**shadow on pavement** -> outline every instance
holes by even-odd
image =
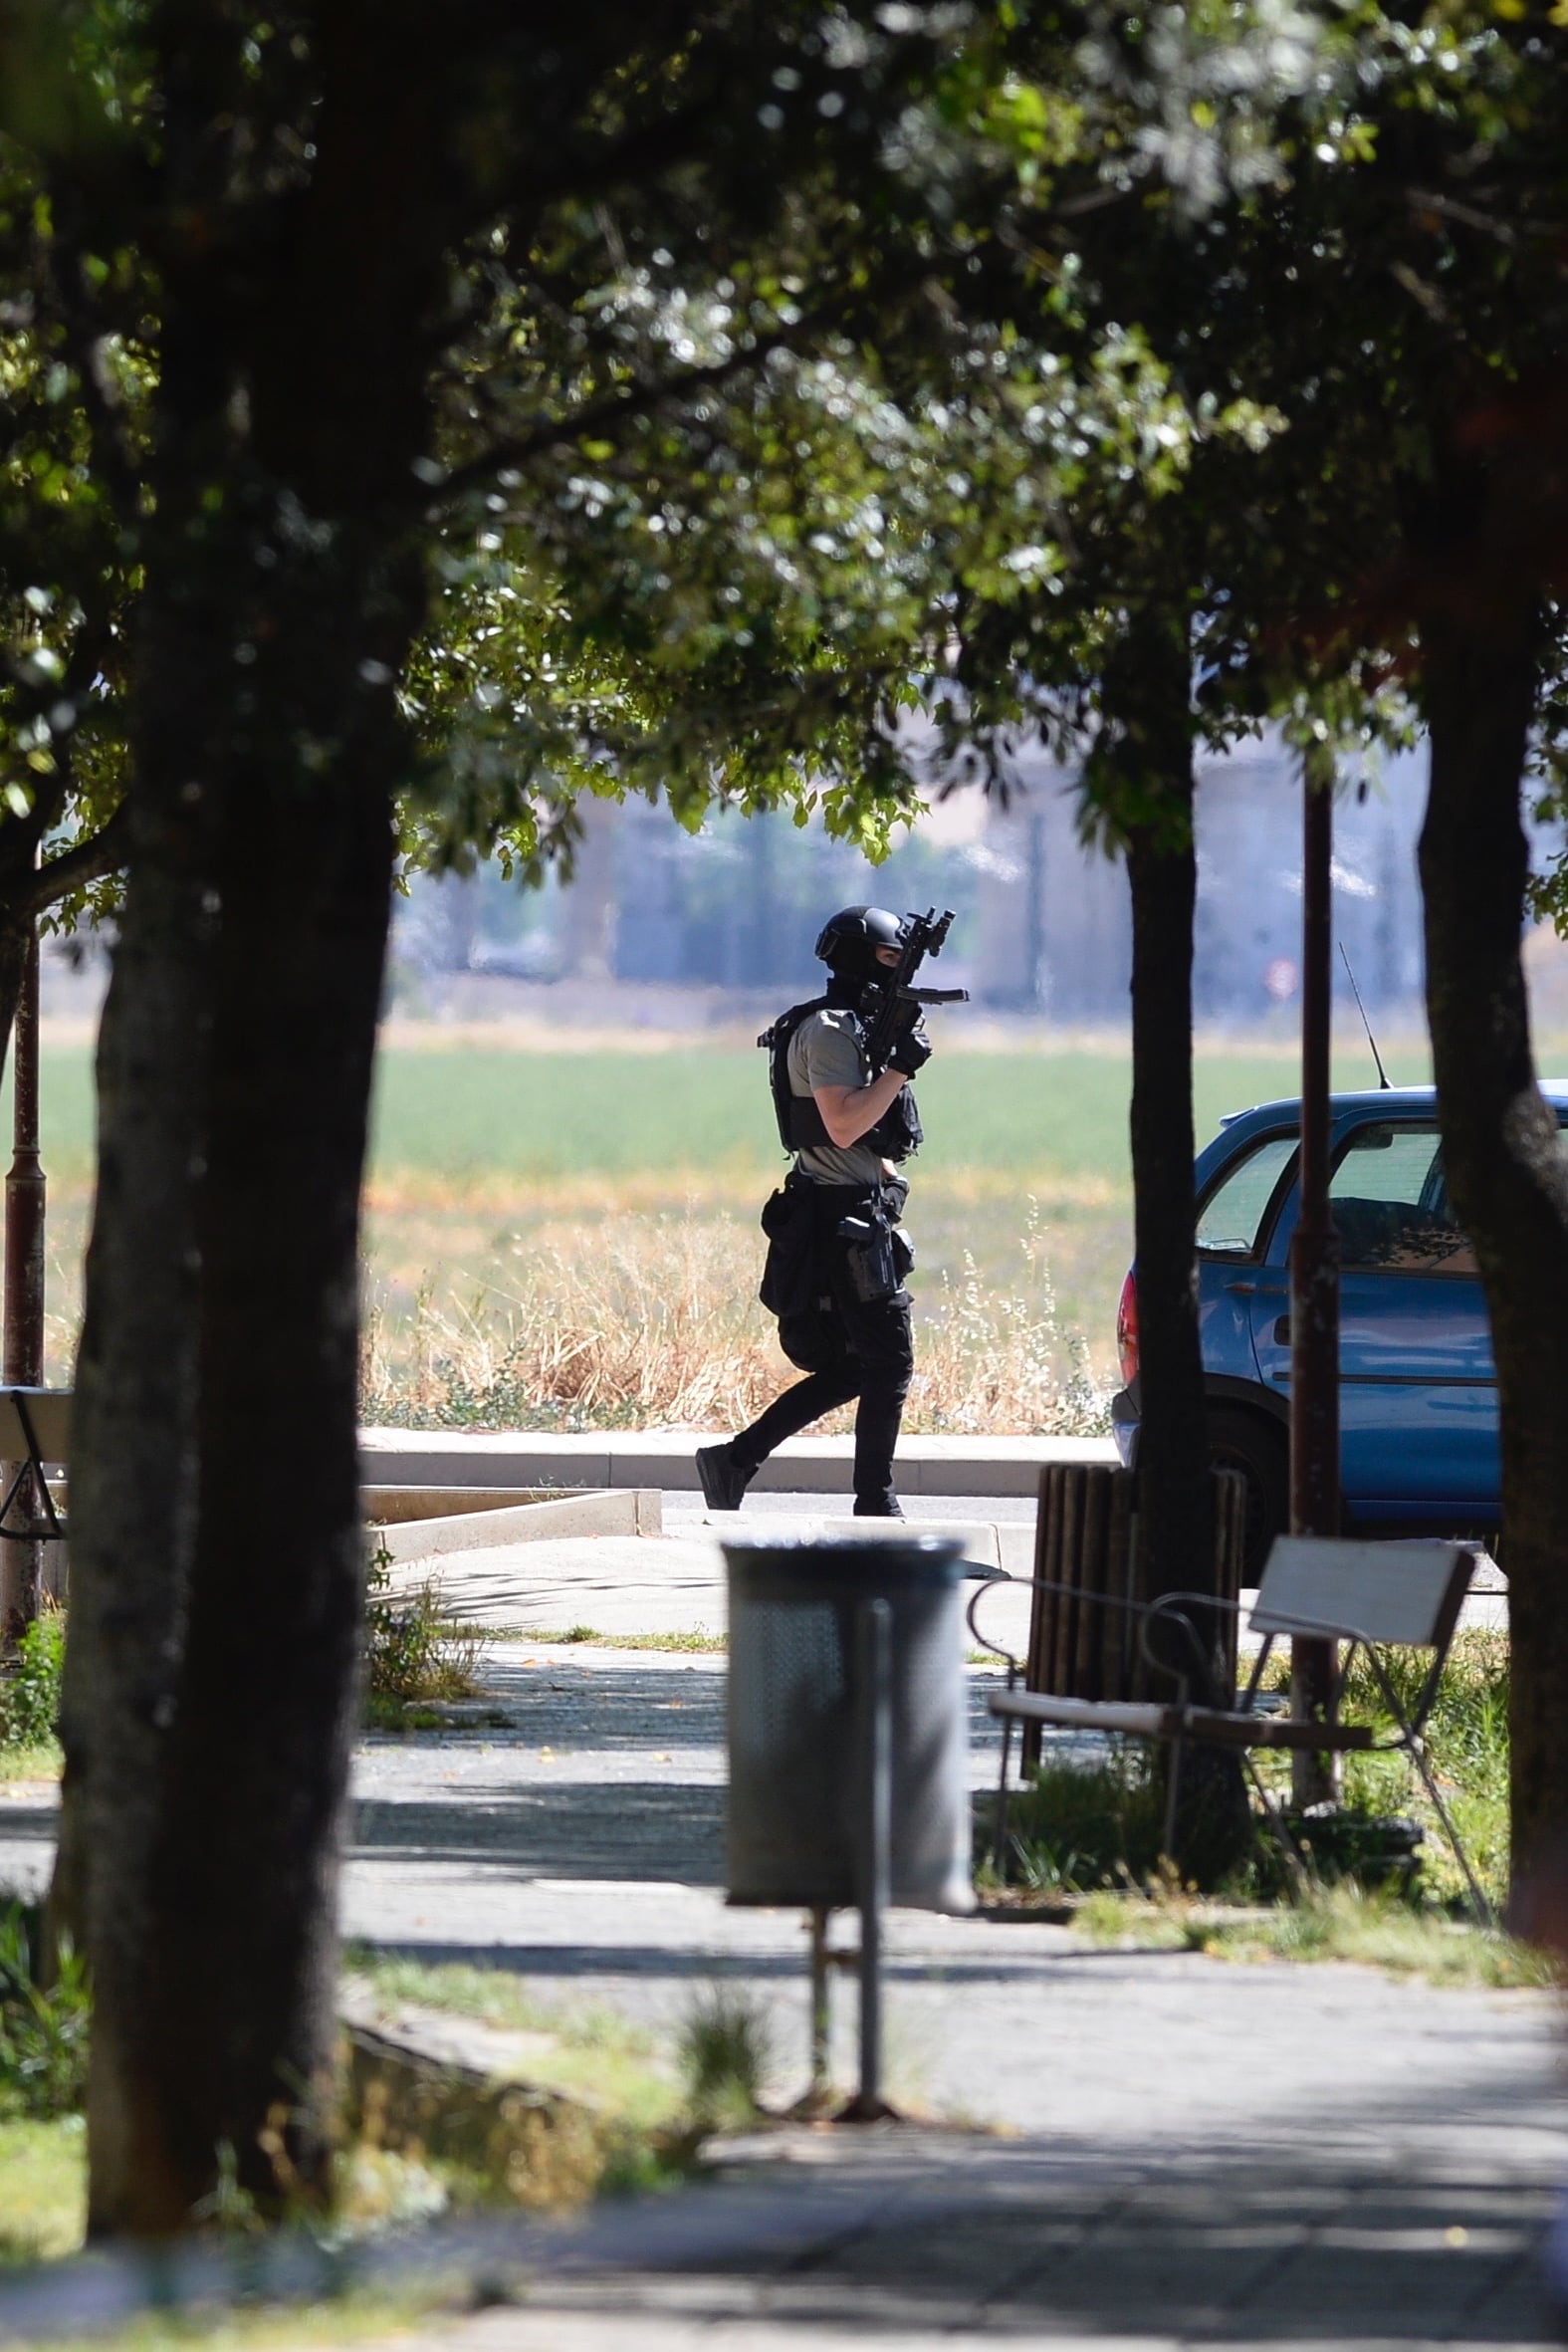
[[[829,2161],[845,2192],[842,2227],[783,2262],[732,2255],[708,2264],[675,2257],[649,2301],[662,2320],[688,2318],[698,2342],[723,2314],[762,2316],[783,2330],[810,2326],[834,2346],[890,2335],[924,2344],[945,2334],[1013,2341],[1342,2345],[1445,2343],[1534,2346],[1561,2342],[1544,2288],[1539,2252],[1556,2198],[1547,2169],[1456,2157],[1417,2138],[1380,2156],[1346,2145],[1198,2148],[1134,2162],[1084,2142],[1005,2148],[958,2137],[906,2153],[868,2142]],[[578,2314],[628,2310],[628,2286],[541,2281],[533,2298]],[[792,2189],[785,2168],[769,2166],[751,2177],[786,2205]]]
[[[606,1670],[563,1663],[530,1666],[508,1662],[505,1667],[479,1671],[484,1690],[520,1712],[515,1737],[525,1747],[642,1752],[684,1746],[723,1747],[725,1674],[711,1666],[652,1669],[617,1665]]]
[[[721,1884],[725,1790],[713,1784],[568,1781],[516,1789],[504,1794],[465,1790],[458,1800],[358,1798],[350,1854],[352,1860],[500,1866],[524,1878],[625,1880],[712,1887]]]

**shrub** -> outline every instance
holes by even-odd
[[[12,1661],[0,1679],[0,1744],[15,1749],[43,1747],[55,1738],[58,1728],[66,1630],[65,1613],[49,1608],[26,1628]]]
[[[85,1965],[64,1938],[57,1949],[55,1982],[46,1989],[36,1983],[28,1912],[15,1904],[0,1916],[0,2116],[45,2118],[79,2110],[85,2100],[91,2002]]]

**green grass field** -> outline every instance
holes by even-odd
[[[456,1181],[515,1175],[540,1179],[585,1172],[632,1176],[649,1171],[762,1174],[780,1164],[761,1054],[752,1049],[681,1047],[658,1053],[391,1052],[383,1056],[378,1086],[374,1161],[377,1176],[423,1171]],[[1094,1178],[1119,1188],[1129,1181],[1127,1127],[1130,1063],[1124,1050],[938,1054],[918,1081],[929,1141],[918,1166],[921,1183],[969,1183],[977,1174]],[[1291,1054],[1213,1051],[1201,1055],[1196,1092],[1199,1135],[1205,1139],[1225,1112],[1295,1090],[1297,1065]],[[1365,1050],[1341,1056],[1340,1084],[1366,1083]],[[1423,1053],[1402,1058],[1412,1078],[1427,1075]]]
[[[761,1054],[732,1046],[679,1045],[664,1051],[542,1052],[438,1045],[428,1050],[394,1047],[381,1055],[376,1101],[372,1182],[425,1180],[459,1189],[519,1179],[546,1181],[585,1174],[614,1177],[754,1175],[779,1164]],[[930,1142],[920,1161],[921,1181],[967,1182],[977,1171],[1127,1182],[1128,1057],[1123,1047],[938,1054],[918,1083]],[[51,1176],[74,1185],[89,1177],[92,1132],[91,1057],[85,1046],[46,1044],[42,1081],[43,1153]],[[1224,1113],[1295,1089],[1296,1061],[1289,1052],[1200,1045],[1196,1089],[1200,1141]],[[1337,1085],[1367,1082],[1366,1051],[1348,1040],[1336,1058]],[[1425,1077],[1426,1055],[1411,1049],[1391,1056],[1396,1078]]]
[[[518,1259],[541,1234],[573,1247],[605,1221],[627,1213],[727,1216],[750,1230],[761,1199],[784,1165],[772,1124],[763,1055],[736,1044],[542,1051],[446,1039],[434,1028],[428,1040],[385,1049],[378,1073],[366,1233],[370,1293],[395,1327],[422,1291],[439,1308],[481,1313],[515,1282]],[[1113,1306],[1131,1246],[1127,1048],[1119,1043],[969,1052],[954,1039],[922,1073],[919,1090],[929,1140],[915,1167],[911,1217],[921,1255],[915,1290],[928,1300],[973,1270],[986,1290],[1004,1292],[1019,1278],[1019,1242],[1034,1204],[1063,1326],[1083,1332],[1098,1373],[1110,1373]],[[81,1042],[59,1043],[46,1034],[42,1076],[43,1154],[51,1185],[51,1377],[66,1378],[74,1337],[92,1170],[92,1056]],[[1225,1112],[1295,1090],[1297,1061],[1289,1049],[1201,1043],[1196,1077],[1197,1133],[1205,1141]],[[1336,1050],[1335,1083],[1359,1087],[1371,1075],[1364,1043],[1348,1035]],[[1395,1078],[1425,1077],[1426,1054],[1412,1045],[1388,1054]]]

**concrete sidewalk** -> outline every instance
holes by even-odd
[[[1036,1917],[894,1914],[889,1921],[888,2053],[893,2094],[926,2119],[918,2128],[790,2131],[731,2148],[718,2186],[597,2211],[578,2234],[519,2226],[493,2260],[520,2301],[396,2337],[412,2352],[911,2352],[1005,2342],[1175,2352],[1176,2346],[1543,2346],[1559,2341],[1541,2286],[1540,2247],[1568,2154],[1557,2004],[1545,1996],[1442,1988],[1347,1966],[1240,1965],[1190,1952],[1101,1949]],[[780,2101],[803,2086],[806,2030],[804,1942],[797,1912],[729,1909],[723,1899],[724,1672],[716,1659],[508,1643],[490,1673],[510,1731],[363,1742],[355,1762],[356,1820],[344,1889],[345,1932],[387,1950],[515,1972],[544,2006],[615,2009],[668,2048],[697,1996],[718,1982],[746,1995],[769,2023]],[[43,1884],[53,1843],[53,1790],[0,1791],[0,1878],[21,1892]],[[984,1786],[996,1770],[987,1675],[971,1674],[973,1781]],[[836,1995],[835,2068],[852,2080],[854,2005],[847,1986]]]
[[[1079,2134],[1007,2146],[923,2134],[801,2146],[750,2182],[752,2244],[744,2243],[745,2206],[733,2195],[713,2216],[716,2243],[706,2263],[696,2247],[633,2267],[608,2258],[572,2273],[536,2272],[514,2309],[497,2309],[423,2333],[419,2352],[929,2352],[990,2343],[1096,2347],[1108,2352],[1178,2352],[1178,2347],[1307,2346],[1361,2352],[1430,2345],[1544,2346],[1562,2341],[1542,2288],[1536,2253],[1553,2198],[1526,2120],[1504,2116],[1492,2091],[1471,2102],[1386,2110],[1378,2142],[1347,2140],[1312,2117],[1296,2135],[1223,2147],[1202,2139],[1153,2159],[1104,2150]]]
[[[578,1436],[531,1433],[501,1434],[370,1428],[360,1431],[361,1476],[367,1485],[479,1485],[491,1487],[653,1487],[697,1492],[696,1447],[715,1442],[714,1431],[601,1431]],[[1049,1462],[1079,1461],[1116,1465],[1115,1443],[1108,1438],[904,1436],[897,1449],[896,1474],[901,1496],[1035,1497],[1041,1468]],[[850,1437],[802,1437],[786,1442],[763,1468],[755,1484],[756,1492],[850,1493],[853,1447]]]
[[[394,1588],[418,1587],[435,1573],[446,1611],[468,1624],[545,1639],[584,1628],[611,1639],[643,1634],[721,1636],[727,1627],[726,1565],[721,1546],[730,1539],[812,1539],[866,1533],[866,1524],[850,1521],[844,1509],[811,1510],[818,1498],[768,1498],[788,1508],[749,1508],[741,1514],[675,1513],[665,1535],[551,1536],[526,1543],[480,1544],[429,1558],[414,1548],[391,1568]],[[985,1521],[962,1516],[962,1498],[938,1498],[932,1503],[911,1502],[907,1530],[952,1536],[962,1543],[966,1558],[1020,1580],[1033,1573],[1033,1517]],[[983,1631],[1021,1655],[1027,1645],[1030,1594],[1021,1582],[1011,1590],[998,1589],[987,1599]]]
[[[582,2239],[519,2240],[519,2303],[426,2330],[419,2344],[459,2352],[913,2352],[998,2342],[1134,2347],[1534,2345],[1557,2341],[1541,2283],[1540,2249],[1568,2155],[1555,2002],[1542,1996],[1444,1989],[1345,1966],[1240,1966],[1194,1953],[1104,1950],[1037,1919],[893,1914],[886,1985],[894,2094],[931,2120],[916,2128],[784,2132],[732,2148],[718,2187],[590,2219]],[[778,2100],[799,2091],[805,2075],[804,1944],[798,1914],[725,1908],[722,1865],[723,1674],[709,1659],[513,1649],[495,1668],[521,1727],[513,1740],[372,1745],[357,1766],[358,1832],[346,1895],[350,1931],[426,1960],[466,1960],[519,1973],[543,2003],[609,2006],[667,2044],[705,1987],[743,1990],[769,2021]],[[975,1783],[995,1770],[986,1675],[973,1675]],[[836,1993],[835,2065],[852,2081],[854,2002],[848,1987]]]

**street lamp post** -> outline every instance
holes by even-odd
[[[1339,1243],[1329,1204],[1333,753],[1327,746],[1315,746],[1303,756],[1303,850],[1302,1072],[1298,1219],[1290,1251],[1290,1524],[1293,1534],[1335,1535],[1339,1530]],[[1300,1720],[1332,1720],[1335,1702],[1336,1654],[1332,1640],[1297,1638],[1291,1644],[1291,1713]],[[1298,1807],[1333,1800],[1337,1794],[1336,1759],[1328,1752],[1302,1751],[1293,1756],[1293,1795]]]

